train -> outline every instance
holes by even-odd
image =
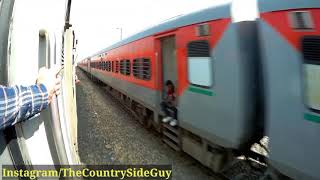
[[[202,10],[175,18],[140,32],[98,52],[80,61],[78,67],[94,78],[102,82],[134,112],[140,117],[145,125],[153,127],[163,134],[164,142],[178,150],[184,151],[206,166],[218,172],[238,155],[250,156],[252,145],[267,136],[268,140],[268,154],[265,159],[268,169],[266,176],[276,179],[288,178],[297,179],[320,179],[320,144],[318,140],[320,134],[320,2],[316,0],[282,0],[281,2],[273,0],[259,0],[248,6],[236,1]],[[163,114],[159,106],[165,93],[165,83],[169,79],[175,84],[177,94],[178,128],[171,127],[161,122]],[[252,9],[252,15],[243,17]]]
[[[29,120],[18,123],[13,126],[0,131],[0,167],[3,168],[3,165],[11,165],[17,170],[32,170],[38,168],[38,165],[46,165],[53,168],[59,165],[76,165],[81,164],[78,153],[77,136],[77,122],[76,89],[74,81],[75,77],[75,69],[77,38],[74,30],[70,21],[71,4],[72,0],[0,0],[0,84],[3,86],[11,86],[20,85],[29,86],[35,83],[40,68],[45,67],[49,68],[55,66],[62,68],[61,73],[61,95],[53,97],[49,107]]]

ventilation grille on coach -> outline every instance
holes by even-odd
[[[311,14],[307,11],[293,11],[295,12],[291,12],[291,25],[293,29],[300,30],[309,30],[314,28],[314,27]]]
[[[196,31],[197,29],[196,33],[197,31],[197,36],[209,36],[210,34],[210,29],[209,24],[200,24],[202,25],[198,25]]]
[[[304,58],[306,62],[306,63],[313,64],[319,64],[320,66],[320,36],[307,36],[303,38],[302,43],[302,50]]]
[[[207,41],[203,40],[199,41],[194,41],[189,43],[188,46],[188,57],[210,57],[209,44]]]

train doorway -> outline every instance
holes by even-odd
[[[162,85],[162,97],[164,97],[166,93],[165,92],[165,84],[167,80],[171,80],[174,84],[176,91],[178,86],[177,71],[176,52],[175,36],[170,36],[162,39],[161,40],[161,47],[162,67],[162,80],[163,78]]]

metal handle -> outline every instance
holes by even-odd
[[[56,150],[58,155],[59,163],[64,165],[68,165],[68,160],[62,133],[61,129],[61,125],[59,113],[58,102],[56,96],[53,96],[51,102],[50,108],[51,120],[52,135],[54,140]],[[38,55],[39,59],[38,65],[39,63],[39,68],[44,67],[50,68],[50,44],[48,32],[43,29],[39,31],[39,48]]]

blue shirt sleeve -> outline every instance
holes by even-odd
[[[48,107],[48,93],[44,85],[40,83],[40,85],[25,86],[3,87],[5,86],[0,87],[0,130],[4,129],[7,127],[12,126],[17,123],[24,120],[28,119],[42,111],[44,109]]]

